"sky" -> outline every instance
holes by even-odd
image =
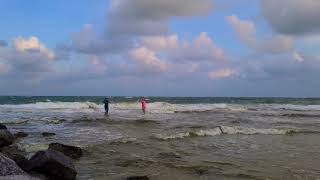
[[[312,0],[144,0],[56,0],[49,1],[30,0],[1,0],[0,8],[0,95],[29,95],[104,96],[222,96],[249,97],[320,97],[320,10],[320,1]]]

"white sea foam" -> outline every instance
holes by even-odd
[[[220,129],[218,128],[213,128],[215,129],[201,130],[197,131],[194,133],[198,136],[213,136],[220,135],[222,133]]]
[[[181,139],[187,137],[191,136],[190,135],[190,132],[185,132],[187,133],[179,133],[171,135],[166,135],[158,134],[154,136],[158,139],[165,140],[177,139]]]
[[[295,130],[289,129],[260,129],[244,127],[230,127],[222,126],[221,128],[224,134],[238,134],[253,135],[257,134],[272,135],[276,135],[287,134]]]
[[[222,134],[233,135],[239,134],[246,135],[260,135],[258,134],[265,135],[281,135],[299,133],[320,133],[320,132],[314,131],[310,131],[295,129],[261,129],[245,127],[233,127],[221,126],[211,129],[203,129],[192,131],[186,132],[182,132],[174,134],[169,135],[159,134],[155,135],[156,138],[162,140],[182,139],[183,138],[192,137],[197,136],[195,137],[211,136],[224,135]]]

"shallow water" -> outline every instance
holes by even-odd
[[[320,158],[319,154],[320,144],[320,101],[316,99],[270,99],[258,98],[248,99],[228,98],[224,99],[186,98],[168,99],[160,98],[149,98],[148,113],[144,116],[140,111],[136,98],[114,98],[111,105],[111,112],[109,116],[104,116],[98,97],[82,98],[70,97],[56,98],[48,97],[25,98],[14,97],[15,101],[9,101],[10,97],[2,98],[6,100],[0,101],[0,122],[5,124],[13,131],[24,131],[31,134],[18,142],[19,146],[32,154],[38,150],[45,149],[50,142],[58,142],[82,146],[86,151],[84,157],[75,162],[78,173],[78,179],[120,179],[133,175],[146,175],[154,179],[312,179],[320,179]],[[53,132],[58,135],[51,137],[42,137],[41,132]]]

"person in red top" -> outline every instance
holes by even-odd
[[[146,103],[147,103],[145,98],[143,97],[142,97],[139,102],[141,103],[141,107],[144,114],[146,113]]]

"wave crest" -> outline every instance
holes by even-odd
[[[185,113],[200,112],[204,112],[224,109],[232,111],[242,111],[247,110],[243,106],[239,105],[231,105],[222,103],[218,104],[174,104],[166,102],[153,102],[147,104],[147,108],[149,113]],[[4,105],[0,105],[0,109],[11,110],[29,111],[36,110],[58,110],[77,111],[82,110],[80,111],[86,110],[103,111],[103,104],[98,104],[91,102],[51,102],[39,102],[31,104]],[[111,102],[110,107],[115,111],[117,111],[124,112],[122,111],[140,110],[140,106],[139,102],[127,102],[113,103]]]
[[[154,137],[160,140],[166,140],[181,139],[189,137],[199,137],[210,136],[225,135],[223,134],[232,135],[238,134],[247,135],[260,135],[258,134],[265,135],[284,135],[304,133],[320,133],[320,131],[303,130],[297,129],[262,129],[243,127],[234,127],[220,126],[210,129],[203,129],[192,131],[187,132],[183,132],[171,135],[168,135],[158,134]]]
[[[307,105],[273,104],[246,104],[248,105],[240,104],[228,104],[224,103],[202,104],[203,103],[195,104],[174,104],[166,102],[153,102],[147,104],[147,109],[149,113],[198,113],[220,111],[220,110],[227,111],[239,112],[267,110],[283,110],[306,111],[320,111],[320,105]],[[39,102],[31,104],[2,105],[0,105],[0,109],[9,111],[12,110],[25,110],[29,111],[36,110],[60,110],[77,111],[81,110],[98,111],[103,111],[103,104],[99,104],[92,102],[55,102],[50,101],[46,102]],[[140,106],[139,102],[111,102],[110,106],[113,111],[118,111],[122,112],[125,111],[140,110]],[[309,117],[308,115],[304,115],[304,113],[296,114],[286,114],[282,116],[303,116]],[[319,116],[318,115],[311,115],[313,116]],[[281,116],[281,114],[278,115]]]

